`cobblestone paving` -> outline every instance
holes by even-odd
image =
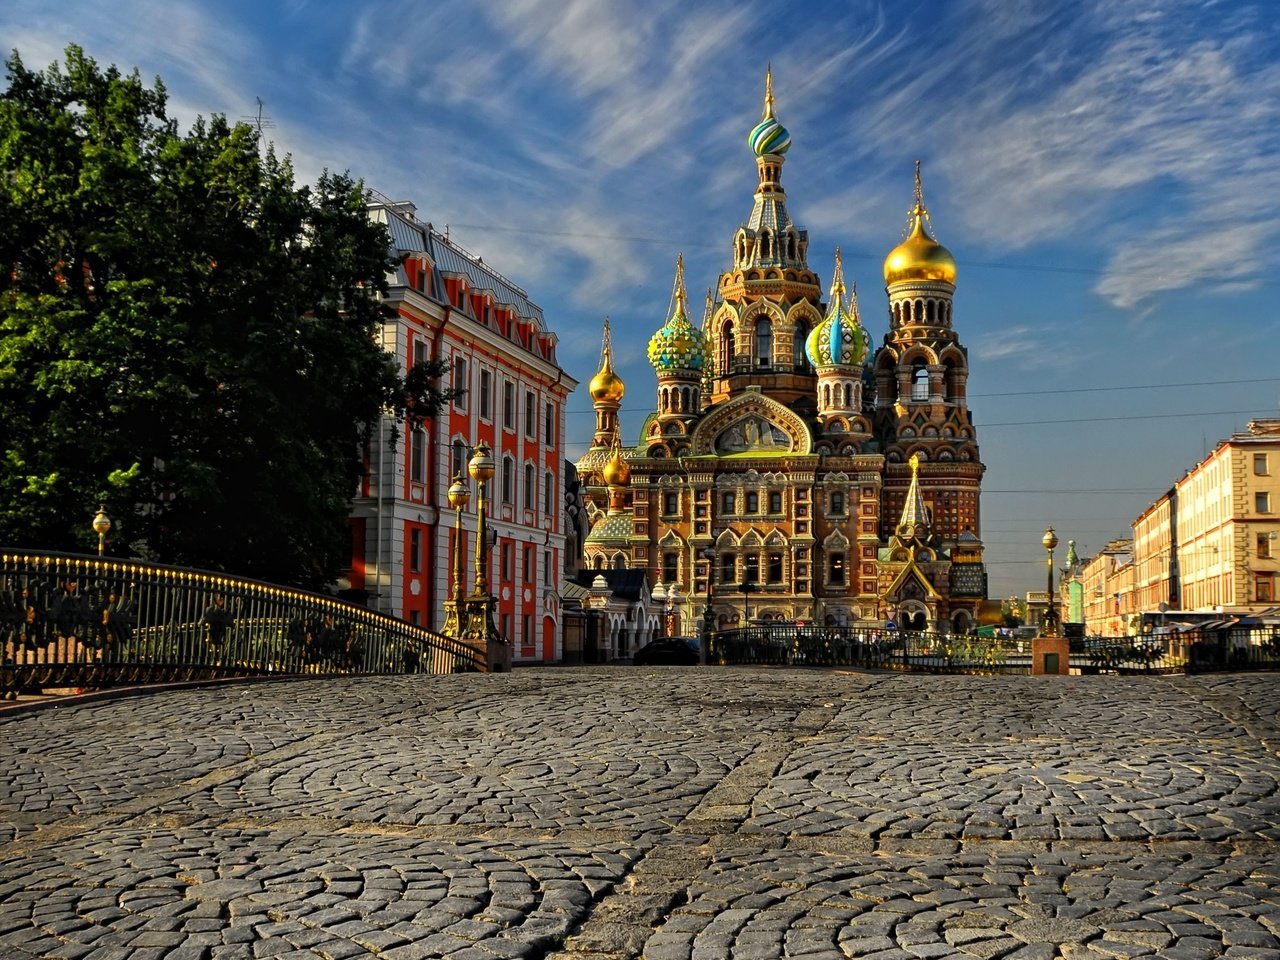
[[[0,782],[0,959],[38,957],[104,960],[373,957],[466,960],[736,960],[874,958],[1280,958],[1280,674],[1200,677],[977,678],[780,670],[608,668],[517,671],[514,675],[272,682],[166,691],[0,714],[6,776]]]

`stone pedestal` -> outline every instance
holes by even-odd
[[[489,673],[506,673],[512,670],[512,653],[511,646],[500,637],[490,637],[487,642],[486,659],[486,668]]]
[[[1032,675],[1038,676],[1047,675],[1069,675],[1069,641],[1063,636],[1038,636],[1032,639]]]

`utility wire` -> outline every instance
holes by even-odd
[[[551,237],[555,238],[621,242],[686,249],[716,249],[731,246],[723,242],[692,241],[671,236],[664,237],[553,230],[486,224],[451,223],[451,228],[496,233]],[[1099,267],[1077,267],[1054,264],[1001,261],[966,261],[963,267],[1084,276],[1106,276],[1111,270]],[[846,249],[842,253],[843,259],[881,262],[885,255]],[[1280,286],[1280,281],[1260,276],[1248,278],[1250,283],[1260,286]],[[1167,278],[1165,273],[1128,271],[1129,276]],[[1201,277],[1197,282],[1206,283],[1224,282],[1240,278],[1225,278]]]

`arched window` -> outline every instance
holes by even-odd
[[[719,372],[726,373],[732,370],[734,354],[734,325],[732,321],[728,321],[723,326],[720,339],[720,355],[718,367]]]
[[[927,367],[923,359],[918,359],[912,364],[911,399],[915,401],[927,401],[929,397],[929,380]]]
[[[805,348],[809,332],[804,320],[797,320],[795,326],[795,333],[793,339],[793,365],[796,370],[805,370],[808,366],[808,359]]]
[[[501,463],[501,472],[500,479],[502,500],[504,504],[514,505],[515,468],[514,461],[510,456],[503,456]]]
[[[756,326],[756,347],[757,365],[762,366],[770,366],[772,358],[772,324],[768,317],[762,316],[757,319]]]
[[[771,234],[766,230],[761,232],[760,239],[761,259],[768,259],[772,256],[771,249]]]

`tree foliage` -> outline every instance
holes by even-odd
[[[101,501],[113,518],[115,550],[285,582],[315,584],[332,579],[348,542],[345,521],[362,465],[362,440],[384,411],[430,417],[440,405],[436,367],[424,364],[405,377],[373,339],[384,314],[380,299],[392,261],[385,227],[368,220],[364,188],[346,176],[326,173],[313,188],[295,186],[290,161],[261,150],[254,128],[215,116],[183,134],[166,114],[166,90],[111,68],[102,70],[77,47],[69,47],[63,64],[32,73],[15,52],[6,63],[10,85],[0,98],[0,290],[0,543],[84,550],[96,542],[88,524]]]

